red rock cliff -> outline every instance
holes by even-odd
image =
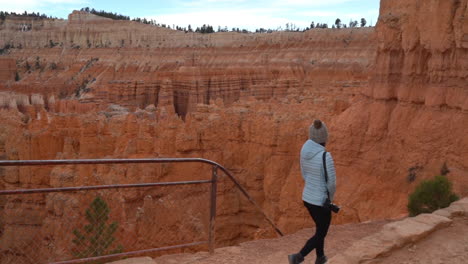
[[[336,158],[343,168],[341,174],[345,182],[340,185],[341,191],[338,197],[350,204],[362,218],[383,217],[404,213],[408,194],[420,180],[432,177],[440,172],[442,165],[446,162],[451,172],[448,177],[454,182],[456,191],[462,195],[467,195],[468,139],[466,133],[468,126],[468,63],[468,50],[467,1],[381,1],[380,17],[376,30],[378,45],[373,71],[368,88],[362,90],[363,99],[333,120],[332,130],[336,132],[333,147],[337,155]]]

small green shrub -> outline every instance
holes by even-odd
[[[76,229],[72,230],[75,237],[72,241],[75,245],[76,249],[72,252],[75,257],[82,258],[101,256],[123,252],[123,248],[122,245],[116,245],[114,249],[110,249],[112,245],[114,245],[115,239],[114,234],[118,228],[118,223],[114,221],[108,225],[107,221],[109,220],[110,209],[105,201],[100,197],[96,197],[92,202],[90,206],[86,211],[86,218],[89,223],[85,225],[83,231]]]
[[[437,176],[433,178],[435,179],[422,181],[416,188],[414,192],[409,196],[408,209],[411,216],[415,216],[422,213],[431,213],[438,209],[447,207],[453,202],[459,199],[459,198],[456,194],[452,192],[452,184],[446,177],[442,176]]]

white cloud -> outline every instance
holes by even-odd
[[[247,2],[247,0],[205,0],[201,1],[196,1],[199,2],[216,3],[230,3],[228,4],[237,3]]]
[[[379,9],[369,9],[371,10],[367,10],[366,14],[369,15],[379,15],[379,11],[380,13]]]
[[[35,0],[26,0],[12,1],[0,0],[0,4],[1,8],[0,8],[2,11],[17,12],[22,12],[26,10],[31,10],[36,7],[39,3],[39,1]]]
[[[226,26],[230,29],[236,27],[253,30],[261,27],[275,29],[280,26],[284,28],[286,23],[294,24],[298,27],[303,28],[308,27],[313,20],[316,23],[327,23],[330,25],[334,23],[336,18],[340,18],[345,24],[352,20],[358,20],[362,17],[370,18],[378,16],[378,10],[362,8],[364,9],[355,8],[358,4],[367,5],[367,0],[363,2],[356,2],[356,0],[260,0],[253,1],[241,0],[200,0],[196,1],[180,0],[175,0],[178,7],[164,10],[156,10],[154,14],[145,17],[155,19],[158,23],[162,23],[170,25],[176,25],[184,27],[190,24],[193,28],[205,24],[209,24],[216,28]]]
[[[52,5],[58,5],[81,4],[87,4],[89,0],[17,0],[13,1],[9,0],[0,0],[0,10],[4,11],[15,12],[22,12],[26,11],[31,12],[35,12],[39,11],[44,12],[50,11]]]
[[[338,13],[333,11],[305,11],[303,12],[298,12],[297,14],[301,16],[314,17],[334,17],[338,15]]]
[[[288,1],[280,0],[274,0],[270,2],[272,6],[278,6],[305,7],[303,8],[310,7],[321,7],[339,5],[347,2],[354,1],[352,0],[286,0]]]
[[[226,26],[230,29],[234,27],[236,28],[254,30],[261,27],[275,29],[280,26],[284,28],[286,23],[294,23],[296,26],[305,27],[309,24],[299,20],[293,20],[278,16],[274,16],[278,9],[256,9],[242,10],[215,10],[197,11],[173,14],[160,15],[153,17],[158,23],[163,23],[172,26],[173,24],[184,27],[188,26],[189,24],[194,28],[207,24],[212,25],[216,30],[219,25],[223,28]]]
[[[187,11],[179,13],[155,15],[156,16],[146,17],[154,19],[159,23],[170,25],[175,25],[185,27],[190,24],[194,29],[205,24],[212,25],[216,30],[218,26],[225,27],[229,29],[233,28],[247,29],[252,31],[259,28],[276,29],[279,27],[285,28],[286,23],[293,24],[297,27],[303,29],[309,26],[312,20],[316,23],[326,23],[330,26],[335,23],[336,18],[340,18],[345,25],[351,20],[355,20],[360,21],[361,17],[369,18],[365,14],[351,13],[346,13],[346,10],[329,11],[303,11],[304,9],[289,7],[270,6],[265,8],[252,8],[246,9],[241,7],[235,8],[224,8],[190,9]],[[297,4],[303,0],[295,0]]]
[[[254,1],[248,0],[199,0],[197,1],[178,1],[177,4],[181,6],[192,8],[199,7],[206,9],[207,8],[221,7],[234,8],[243,5],[244,8],[257,8],[262,7],[269,8],[273,7],[290,8],[302,8],[336,6],[345,3],[350,2],[356,0],[258,0]]]
[[[248,0],[200,0],[198,1],[181,1],[177,2],[177,5],[190,8],[201,7],[199,8],[204,8],[216,6],[231,6],[237,4],[248,3]]]

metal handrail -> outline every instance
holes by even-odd
[[[212,183],[212,180],[201,180],[199,181],[191,181],[169,182],[146,183],[138,184],[116,184],[106,185],[88,186],[66,187],[49,188],[31,189],[22,189],[4,190],[0,190],[0,195],[26,194],[48,193],[61,192],[72,192],[90,190],[118,189],[128,188],[143,187],[165,186],[178,185],[200,184],[205,183]]]
[[[209,236],[210,253],[214,251],[214,226],[216,210],[216,201],[217,169],[222,170],[243,194],[256,208],[265,218],[280,236],[283,236],[283,233],[265,213],[234,176],[225,168],[219,164],[210,160],[199,158],[147,158],[145,159],[81,159],[59,160],[25,160],[21,161],[15,160],[8,160],[0,161],[0,166],[33,166],[56,165],[100,164],[124,164],[147,163],[191,163],[196,162],[209,164],[213,166],[213,176],[211,180],[174,182],[156,183],[130,184],[120,184],[92,186],[66,187],[53,188],[31,189],[0,190],[0,195],[33,193],[60,192],[66,192],[86,190],[111,189],[139,187],[145,187],[171,185],[212,183],[211,194],[210,225]],[[127,253],[119,253],[118,256]]]

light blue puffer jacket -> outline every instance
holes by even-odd
[[[327,152],[326,157],[326,163],[328,174],[328,184],[326,184],[322,157],[325,150],[325,147],[309,139],[304,144],[301,151],[300,158],[301,171],[305,184],[302,197],[303,201],[315,205],[322,206],[327,197],[327,187],[329,192],[331,202],[333,199],[336,188],[336,174],[333,160],[331,154]]]

